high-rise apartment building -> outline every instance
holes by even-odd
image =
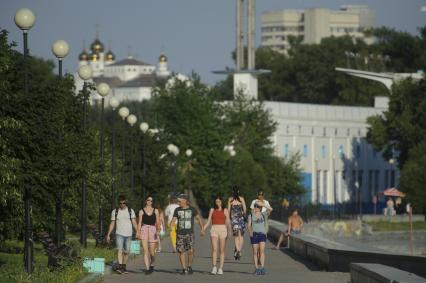
[[[261,38],[261,45],[283,53],[289,48],[288,36],[302,37],[304,43],[310,44],[313,43],[319,43],[323,37],[348,35],[359,38],[364,37],[363,31],[374,26],[374,12],[364,5],[347,5],[341,7],[340,10],[333,10],[322,8],[315,8],[303,10],[288,10],[264,12],[262,15]]]

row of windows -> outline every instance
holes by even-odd
[[[330,32],[344,33],[348,33],[361,32],[365,29],[361,28],[355,27],[330,27]]]
[[[268,27],[262,27],[261,30],[263,32],[283,32],[287,31],[294,32],[299,32],[304,31],[304,26],[272,26]]]
[[[286,37],[282,35],[283,36],[279,35],[281,36],[262,36],[262,42],[263,42],[275,39],[278,40],[284,40],[282,41],[286,40]]]
[[[340,144],[336,153],[339,158],[343,159],[345,156],[344,146]],[[327,156],[327,146],[323,145],[322,145],[320,150],[321,158],[326,158]],[[360,145],[356,145],[355,151],[354,153],[356,158],[360,158],[361,156],[361,147]],[[283,154],[286,157],[290,156],[289,155],[289,144],[284,144]],[[309,154],[308,151],[308,145],[304,143],[303,148],[303,157],[307,158]],[[373,151],[373,155],[375,159],[377,157],[377,153],[374,149]]]

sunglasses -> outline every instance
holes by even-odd
[[[125,202],[119,202],[120,205],[125,205],[127,203]]]
[[[150,202],[154,202],[152,201],[154,200],[150,199],[145,200],[148,202],[149,201]]]

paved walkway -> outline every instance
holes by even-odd
[[[266,255],[266,264],[267,274],[263,276],[253,274],[254,268],[252,261],[252,255],[247,234],[245,237],[245,242],[241,261],[235,261],[233,258],[233,238],[227,240],[227,251],[224,269],[224,275],[212,275],[209,273],[211,269],[210,242],[209,233],[202,238],[197,231],[195,242],[195,256],[193,265],[194,275],[180,275],[180,267],[177,254],[172,253],[169,238],[163,239],[163,251],[157,254],[156,265],[156,271],[149,275],[145,275],[142,270],[143,264],[143,256],[138,256],[129,262],[128,265],[129,274],[125,275],[116,274],[106,275],[103,282],[113,283],[138,282],[159,282],[163,283],[176,282],[243,282],[249,280],[255,280],[258,282],[313,282],[317,283],[322,282],[326,283],[339,282],[349,282],[349,273],[331,272],[321,271],[315,266],[301,259],[287,250],[273,250],[271,242],[267,244]]]

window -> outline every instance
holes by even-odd
[[[369,192],[371,195],[374,191],[374,187],[373,178],[374,171],[373,170],[369,170],[368,181],[368,186]]]
[[[329,171],[325,170],[323,172],[323,188],[322,193],[323,193],[322,197],[322,201],[323,203],[327,203],[327,196],[328,186],[327,188],[328,184],[328,172]]]
[[[305,144],[303,147],[303,155],[304,157],[308,157],[308,145]]]
[[[361,147],[362,146],[358,145],[356,147],[356,157],[359,158],[361,157]]]
[[[390,170],[390,185],[391,187],[395,187],[395,170]]]
[[[375,170],[374,185],[374,193],[377,193],[379,190],[379,184],[380,172],[379,170]]]
[[[321,157],[324,158],[326,157],[326,146],[324,145],[322,145],[321,150]]]
[[[384,181],[385,189],[389,188],[389,170],[385,170]]]
[[[284,149],[284,156],[287,157],[288,157],[289,151],[289,145],[287,144],[285,144]]]
[[[345,156],[343,145],[340,145],[338,150],[338,154],[341,159],[343,159]]]

